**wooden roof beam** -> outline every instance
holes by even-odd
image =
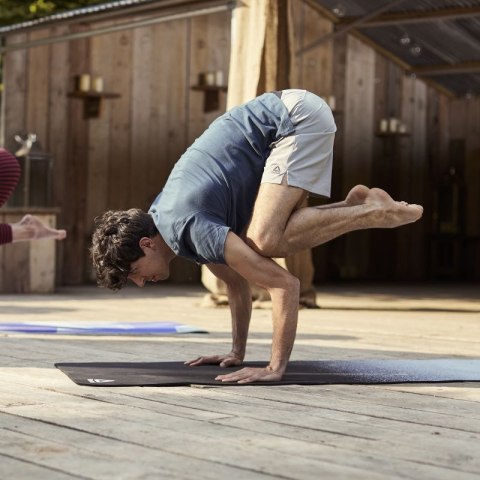
[[[380,15],[373,19],[363,22],[362,27],[380,27],[394,25],[401,25],[450,20],[461,18],[476,16],[480,16],[480,7],[473,7],[451,8],[426,11],[416,11],[404,12],[388,13]],[[340,26],[346,26],[350,25],[362,17],[347,17],[339,20],[337,24]]]
[[[359,31],[354,29],[349,33],[354,36],[369,46],[377,52],[390,60],[405,71],[406,73],[413,74],[412,67],[411,65],[405,62],[388,50],[384,48]],[[333,22],[334,24],[338,23],[338,18],[329,10],[322,6],[315,0],[304,0],[308,5],[326,18]],[[421,79],[428,85],[450,98],[454,98],[455,94],[451,91],[428,77],[425,77]]]
[[[405,1],[406,0],[391,0],[391,1],[369,13],[362,17],[357,18],[356,20],[351,23],[340,28],[328,34],[323,36],[296,52],[297,55],[301,55],[315,48],[328,40],[332,40],[336,37],[343,35],[352,30],[359,27],[368,21],[387,11],[397,5]]]
[[[466,62],[454,64],[446,64],[426,66],[412,67],[410,71],[415,74],[420,76],[429,75],[427,76],[444,75],[451,75],[458,74],[473,73],[480,72],[480,61],[473,61],[471,62]]]

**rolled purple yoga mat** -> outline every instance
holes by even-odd
[[[100,323],[88,322],[83,323],[63,322],[51,322],[46,324],[40,323],[0,323],[0,332],[21,333],[55,334],[78,335],[143,335],[166,334],[189,333],[208,333],[206,330],[196,327],[173,322],[113,322],[109,323],[105,322]]]

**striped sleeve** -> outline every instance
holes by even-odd
[[[2,206],[9,198],[18,182],[20,175],[20,166],[17,159],[5,149],[0,149],[0,206]]]
[[[0,245],[6,244],[12,242],[12,229],[10,225],[8,224],[0,224]]]

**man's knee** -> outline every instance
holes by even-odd
[[[277,232],[271,231],[255,232],[248,230],[246,236],[246,243],[254,250],[262,256],[273,258],[272,257],[280,258],[288,256],[288,254],[283,247],[282,236]]]

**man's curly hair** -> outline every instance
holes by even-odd
[[[126,211],[107,211],[102,216],[95,219],[96,228],[92,238],[92,245],[90,251],[96,273],[98,285],[114,290],[118,290],[124,287],[127,282],[132,263],[145,255],[139,245],[139,240],[143,237],[153,238],[158,232],[151,216],[140,209],[133,208]]]

